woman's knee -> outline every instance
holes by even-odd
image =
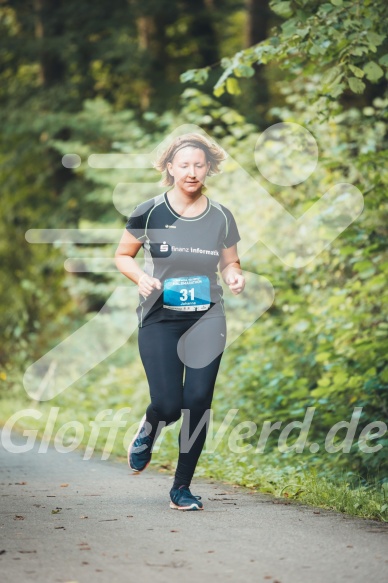
[[[190,410],[197,413],[204,413],[209,410],[210,410],[212,402],[212,392],[206,394],[206,395],[198,393],[193,392],[188,395],[184,398],[183,404],[183,408]]]
[[[159,403],[161,404],[153,405],[153,409],[159,420],[159,421],[163,421],[168,425],[180,419],[181,415],[181,407],[174,405],[169,405],[165,403]]]

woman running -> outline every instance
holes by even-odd
[[[142,472],[150,463],[153,446],[163,427],[179,420],[183,410],[183,419],[179,437],[179,455],[173,485],[170,491],[170,507],[179,510],[203,510],[201,496],[192,495],[190,485],[206,439],[214,387],[226,340],[226,325],[222,287],[219,283],[217,269],[233,294],[239,294],[244,289],[245,279],[242,273],[236,245],[240,238],[234,217],[226,207],[208,198],[203,192],[206,177],[219,172],[219,163],[227,157],[222,149],[199,134],[192,133],[179,137],[161,154],[154,167],[165,174],[163,184],[171,188],[162,194],[138,205],[128,219],[125,230],[115,254],[117,268],[139,287],[139,300],[137,312],[139,324],[138,342],[140,355],[148,381],[151,400],[128,450],[128,464],[134,472]],[[143,271],[137,264],[134,258],[143,245],[145,259]]]

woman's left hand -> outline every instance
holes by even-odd
[[[228,275],[225,282],[229,287],[229,288],[234,295],[237,295],[243,291],[245,287],[245,277],[241,274],[233,273],[229,275]]]

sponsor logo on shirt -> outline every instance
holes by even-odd
[[[163,244],[160,245],[160,251],[163,252],[167,252],[168,250],[168,246],[164,240]]]
[[[173,252],[178,252],[197,253],[209,255],[214,255],[219,256],[219,254],[218,250],[214,250],[202,249],[198,247],[197,248],[189,247],[181,247],[173,246],[171,247]]]

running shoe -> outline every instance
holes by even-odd
[[[149,436],[146,427],[146,413],[140,422],[139,427],[128,449],[128,464],[131,469],[136,472],[141,472],[149,465],[152,456],[151,449],[153,438]]]
[[[196,496],[192,495],[188,486],[183,485],[178,488],[171,488],[170,493],[171,502],[170,503],[170,508],[174,509],[183,510],[193,511],[198,510],[203,510],[203,503],[199,501],[201,498],[201,496]]]

